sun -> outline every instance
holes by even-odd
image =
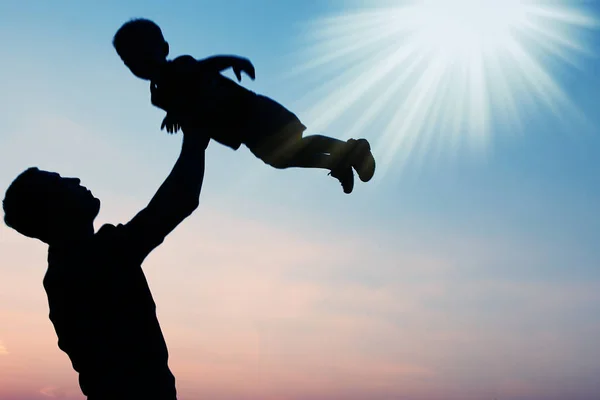
[[[423,0],[410,10],[399,9],[397,13],[392,13],[391,18],[398,17],[398,23],[404,23],[405,28],[410,27],[415,30],[422,45],[438,52],[444,52],[448,57],[455,58],[466,57],[484,53],[486,49],[495,49],[500,46],[511,37],[513,29],[518,29],[523,26],[526,21],[526,10],[520,2],[507,0],[490,2],[478,0],[439,1],[433,0]],[[402,18],[410,16],[410,21]]]
[[[558,60],[569,68],[576,68],[578,60],[591,55],[584,35],[578,34],[598,28],[598,20],[571,1],[477,0],[425,0],[394,3],[370,0],[370,8],[350,11],[312,21],[304,32],[302,57],[306,61],[291,73],[297,77],[305,74],[314,85],[303,100],[307,106],[301,108],[312,129],[324,131],[332,124],[343,121],[348,128],[343,134],[347,137],[365,134],[374,141],[379,166],[383,168],[404,163],[414,152],[423,155],[435,145],[451,149],[466,145],[479,149],[488,147],[495,120],[518,131],[521,126],[526,103],[548,108],[556,116],[577,115],[578,111],[553,75],[553,71],[540,59],[540,55]],[[371,133],[376,125],[379,134]]]

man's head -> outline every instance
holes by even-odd
[[[148,80],[153,78],[161,64],[165,62],[169,52],[169,45],[165,40],[159,26],[151,20],[140,18],[131,20],[122,25],[116,33],[113,39],[113,45],[121,58],[134,75],[142,79]]]
[[[80,185],[80,180],[76,178],[65,178],[56,173],[45,171],[32,167],[21,173],[11,184],[7,190],[3,202],[5,224],[26,236],[39,239],[50,244],[71,234],[76,235],[82,230],[93,226],[93,222],[100,209],[100,201],[92,195],[90,191]]]

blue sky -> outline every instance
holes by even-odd
[[[442,149],[437,157],[433,152],[401,169],[395,165],[368,185],[357,181],[354,194],[346,197],[336,181],[319,171],[273,171],[244,149],[235,152],[213,143],[209,148],[201,208],[154,259],[148,271],[166,308],[176,310],[174,281],[209,279],[207,285],[226,285],[229,272],[254,283],[259,294],[261,274],[273,272],[255,259],[256,272],[245,271],[233,254],[246,248],[247,235],[264,232],[264,242],[253,236],[249,252],[281,251],[280,268],[272,277],[272,285],[307,285],[319,288],[313,311],[298,315],[313,343],[282,321],[269,333],[282,336],[280,355],[292,347],[315,355],[310,364],[299,354],[289,376],[300,376],[328,347],[316,339],[335,332],[363,357],[365,369],[351,372],[361,377],[382,376],[390,390],[362,388],[356,392],[420,399],[469,398],[486,395],[515,399],[568,398],[585,400],[596,398],[600,390],[595,380],[600,372],[600,352],[593,346],[600,331],[600,252],[597,239],[600,235],[600,177],[599,138],[600,40],[597,31],[583,31],[585,44],[595,56],[580,58],[580,70],[548,58],[546,67],[587,119],[586,125],[568,121],[562,126],[546,108],[526,110],[523,132],[515,132],[500,121],[494,122],[494,133],[485,151]],[[32,165],[79,177],[104,203],[98,223],[124,221],[144,206],[168,173],[179,151],[180,139],[158,131],[164,113],[150,106],[148,84],[134,77],[121,63],[111,44],[112,35],[124,21],[137,15],[153,19],[162,27],[173,55],[190,54],[200,58],[214,54],[238,54],[250,58],[256,67],[257,81],[243,80],[243,85],[291,107],[311,130],[303,96],[317,89],[308,77],[286,78],[286,73],[305,62],[306,23],[321,16],[356,8],[361,2],[326,1],[158,1],[3,1],[0,7],[0,30],[4,39],[0,99],[3,131],[0,135],[0,187],[3,191],[18,172]],[[42,245],[22,240],[5,227],[1,234],[3,290],[3,311],[7,316],[27,302],[9,288],[27,280],[33,294],[45,264]],[[191,270],[203,268],[203,253],[175,242],[194,246],[195,236],[211,238],[210,227],[221,226],[224,231],[216,235],[216,247],[230,263],[219,275]],[[323,315],[377,318],[361,337],[351,336],[345,324],[330,326]],[[331,382],[315,385],[310,398],[333,398],[346,393],[340,388],[348,376],[331,371]],[[28,329],[16,316],[11,329],[0,323],[0,344],[18,359],[16,331]],[[433,375],[411,375],[408,392],[392,385],[405,370],[390,367],[409,360]],[[172,330],[171,348],[187,342],[191,348],[198,344],[184,335],[181,321],[165,312],[163,325]],[[263,396],[296,398],[300,385],[291,378],[289,389],[264,389]],[[170,267],[179,278],[161,276],[159,263],[177,251],[185,252]],[[235,395],[225,386],[199,389],[190,384],[184,390],[198,390],[225,399]],[[188,287],[187,309],[211,305]],[[323,133],[344,138],[343,128],[353,123],[347,118]],[[31,306],[40,323],[46,323],[43,297]],[[15,271],[23,251],[33,252],[26,261],[39,267]],[[259,305],[246,318],[268,318],[270,307]],[[200,320],[185,329],[200,333],[205,323]],[[57,368],[70,369],[56,349]],[[376,129],[364,133],[374,143],[380,136]],[[54,346],[51,329],[45,325],[48,346]],[[308,257],[311,248],[324,257],[321,261]],[[596,6],[580,3],[591,13],[600,12]],[[225,341],[214,345],[222,351],[232,344]],[[281,290],[279,301],[296,292]],[[33,399],[22,388],[18,399]],[[57,386],[77,384],[63,378]],[[195,369],[181,366],[182,375]]]

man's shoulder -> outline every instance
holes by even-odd
[[[114,224],[107,224],[109,223],[102,225],[98,231],[96,232],[96,236],[100,235],[101,236],[108,234],[115,233],[119,228],[123,226],[122,224],[112,225]]]
[[[126,230],[125,225],[121,224],[114,225],[112,224],[103,224],[94,236],[95,241],[105,241],[116,240],[124,235]]]
[[[140,236],[139,227],[134,226],[135,221],[131,221],[126,224],[119,224],[115,225],[111,224],[105,224],[95,233],[95,249],[112,248],[118,251],[128,251],[127,249],[134,243],[140,241]]]

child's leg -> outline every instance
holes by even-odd
[[[355,169],[363,182],[367,182],[372,178],[375,171],[375,160],[370,149],[370,145],[366,139],[351,139],[344,141],[322,135],[312,135],[304,137],[300,136],[289,138],[278,142],[266,151],[255,154],[273,167],[282,169],[294,167],[305,168],[318,168],[331,170],[343,169],[349,166]]]
[[[280,164],[286,168],[296,167],[297,168],[317,168],[330,170],[334,169],[333,157],[329,154],[317,153],[306,153],[303,152],[294,154],[293,156],[288,156],[285,163]]]
[[[338,153],[343,149],[347,142],[341,140],[322,135],[310,135],[301,138],[300,145],[305,151],[310,152],[332,154]]]
[[[297,140],[293,148],[287,150],[286,167],[313,168],[318,168],[330,170],[330,175],[339,180],[343,188],[344,192],[348,194],[352,192],[354,184],[354,176],[350,160],[346,156],[351,147],[347,145],[347,142],[342,141],[322,135],[312,135]]]
[[[336,168],[340,158],[347,146],[347,142],[322,135],[311,135],[303,137],[293,143],[282,146],[281,151],[287,167],[314,168],[319,168],[331,170]]]
[[[346,142],[336,139],[321,135],[313,135],[302,138],[296,145],[297,149],[290,151],[288,150],[289,157],[286,161],[287,167],[320,168],[332,170],[350,165],[356,170],[360,178],[363,182],[367,182],[373,177],[375,170],[375,160],[371,151],[369,143],[366,139],[350,139]]]
[[[268,164],[278,169],[295,168],[317,168],[329,170],[331,176],[339,180],[343,188],[345,193],[351,193],[354,185],[354,176],[351,164],[340,162],[342,156],[347,145],[346,142],[320,135],[308,136],[304,138],[300,135],[293,137],[286,137],[282,140],[260,146],[253,146],[249,148],[254,154]]]

